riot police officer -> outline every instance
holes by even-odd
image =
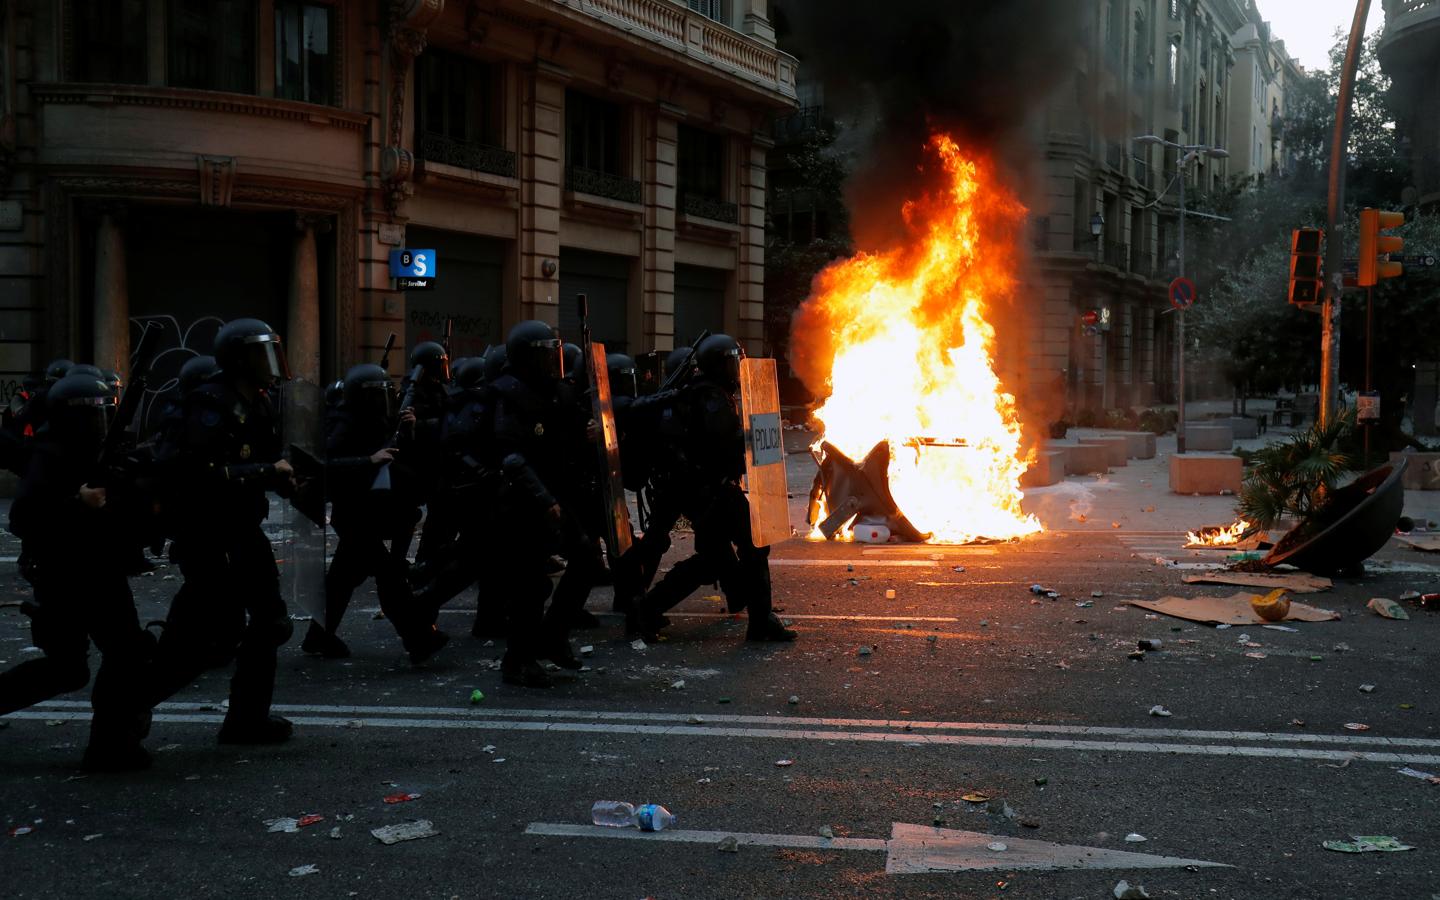
[[[719,333],[704,340],[697,351],[698,375],[681,392],[665,415],[673,438],[671,460],[672,480],[681,508],[695,529],[695,554],[675,565],[644,599],[640,623],[642,634],[655,635],[662,615],[701,585],[719,581],[732,602],[743,602],[748,612],[747,641],[793,641],[797,633],[784,627],[773,612],[767,547],[756,547],[751,537],[748,500],[738,483],[744,472],[744,433],[738,408],[739,364],[744,352],[733,338]]]
[[[406,429],[412,441],[407,453],[407,461],[418,477],[421,500],[425,507],[425,521],[415,555],[417,564],[424,564],[439,550],[454,540],[459,512],[450,500],[439,477],[442,460],[441,433],[449,401],[449,388],[452,376],[448,352],[439,342],[427,341],[416,345],[410,356],[411,373],[402,380],[401,394],[410,398],[416,421]]]
[[[175,513],[178,532],[174,549],[186,584],[173,600],[157,654],[151,702],[159,702],[191,682],[204,670],[216,640],[228,638],[235,648],[235,672],[231,682],[230,706],[218,736],[221,743],[262,744],[286,741],[293,730],[290,721],[270,714],[278,651],[294,630],[280,592],[277,564],[262,524],[268,513],[267,489],[287,496],[295,491],[294,471],[282,455],[280,422],[270,393],[290,376],[279,335],[261,320],[245,318],[229,322],[217,332],[213,350],[220,371],[193,390],[184,400],[185,424],[181,445],[171,453],[170,475],[184,484]],[[243,630],[237,635],[231,633],[243,620]]]
[[[504,477],[500,497],[507,526],[498,536],[498,558],[506,560],[495,589],[509,603],[507,651],[502,662],[502,677],[507,683],[548,688],[550,679],[536,661],[544,657],[565,668],[580,669],[567,640],[569,626],[589,591],[584,571],[599,565],[593,541],[584,531],[578,509],[585,497],[584,470],[573,465],[579,454],[588,454],[586,420],[576,402],[562,386],[562,345],[549,324],[531,320],[514,326],[507,338],[507,371],[492,385],[494,397],[492,457]],[[558,548],[578,573],[574,584],[584,586],[584,594],[557,594],[548,611],[541,612],[552,587],[546,569],[546,556]]]
[[[413,475],[403,463],[404,451],[394,446],[397,432],[391,381],[383,368],[371,363],[351,367],[344,380],[344,397],[338,410],[327,422],[325,473],[327,492],[333,503],[331,521],[339,540],[325,580],[325,622],[312,623],[302,644],[303,651],[331,658],[347,657],[350,651],[336,633],[355,589],[369,576],[374,577],[382,611],[400,636],[412,662],[419,664],[439,650],[449,637],[435,628],[435,616],[416,605],[407,577],[405,553],[419,515]],[[400,426],[414,425],[413,409],[400,414]]]
[[[125,520],[124,484],[104,477],[101,455],[114,396],[103,381],[79,373],[58,379],[47,392],[48,420],[34,441],[29,467],[10,512],[10,530],[22,539],[26,554],[22,573],[34,588],[33,599],[22,604],[22,612],[30,618],[33,643],[45,654],[0,673],[0,715],[85,687],[89,680],[88,649],[92,640],[102,656],[91,700],[94,711],[90,740],[84,758],[84,767],[111,772],[148,767],[150,758],[140,743],[148,730],[148,706],[143,689],[144,671],[154,647],[154,639],[141,628],[125,573],[126,547],[114,535],[132,533]]]

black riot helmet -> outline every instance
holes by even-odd
[[[324,395],[324,405],[327,410],[335,410],[340,406],[343,400],[344,388],[344,380],[340,379],[333,382],[327,386]]]
[[[566,341],[562,346],[563,364],[563,377],[572,382],[578,381],[585,376],[585,354],[580,346]]]
[[[367,363],[351,367],[344,378],[342,407],[350,413],[387,421],[393,413],[393,397],[392,383],[387,372],[379,365]]]
[[[487,379],[487,360],[482,357],[467,357],[455,367],[455,383],[457,387],[466,390],[470,390],[480,387]]]
[[[696,354],[698,367],[704,376],[732,386],[739,384],[740,361],[745,355],[743,350],[735,339],[725,334],[715,334],[705,339],[700,345]]]
[[[555,379],[563,375],[562,343],[548,323],[528,319],[514,326],[507,337],[506,352],[508,368],[522,379]]]
[[[52,361],[46,366],[44,374],[44,379],[46,383],[52,384],[65,377],[74,366],[73,361],[64,358],[60,358]]]
[[[613,397],[634,397],[638,396],[637,367],[634,359],[623,353],[609,353],[606,358],[611,393]]]
[[[691,348],[687,346],[676,348],[669,352],[665,359],[664,371],[667,378],[684,365],[691,356]]]
[[[77,364],[72,366],[66,374],[78,374],[104,382],[105,376],[101,369],[96,366],[89,364]]]
[[[484,377],[486,382],[494,382],[502,375],[506,366],[508,357],[507,350],[504,344],[491,346],[486,352],[484,358]]]
[[[219,330],[214,341],[214,357],[227,378],[245,380],[261,388],[270,387],[277,383],[289,380],[290,374],[280,337],[263,321],[251,318],[231,320]]]
[[[58,381],[48,391],[46,405],[48,417],[46,427],[56,439],[79,450],[91,450],[98,451],[105,438],[111,414],[116,404],[115,397],[106,383],[101,379],[82,374],[71,373]]]
[[[429,379],[443,383],[449,383],[451,379],[451,371],[449,355],[440,343],[432,341],[418,343],[410,354],[409,363],[411,369],[421,366]]]
[[[114,395],[118,398],[123,391],[124,385],[123,378],[119,372],[114,370],[105,370],[104,375],[104,380]]]
[[[186,361],[179,370],[177,390],[181,398],[187,396],[201,384],[215,375],[221,370],[214,357],[210,356],[196,356]]]

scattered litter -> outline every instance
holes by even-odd
[[[988,849],[994,852],[1004,852],[1008,850],[1008,845],[1002,842],[995,841],[997,842],[992,842],[987,845]]]
[[[473,689],[469,698],[469,702],[473,705],[481,703],[485,698],[484,693],[478,689]]]
[[[1260,660],[1268,658],[1266,653],[1261,652],[1248,652],[1244,655],[1248,658]]]
[[[794,764],[794,760],[788,759],[780,759],[775,762],[775,766],[783,768],[792,766]]]
[[[1359,686],[1360,692],[1365,693],[1373,693],[1376,689],[1376,685],[1372,684],[1363,684]]]
[[[872,647],[867,645],[859,647],[858,651],[858,655],[862,657],[867,657],[871,655],[872,651]]]
[[[631,642],[630,646],[634,651],[643,652],[648,648],[646,642],[642,639],[636,639]]]
[[[1092,608],[1094,605],[1093,601],[1089,600],[1079,601],[1075,603],[1076,608],[1085,609]]]
[[[1162,641],[1158,639],[1140,639],[1137,643],[1138,649],[1148,651],[1159,651],[1162,647]]]
[[[593,645],[584,645],[579,648],[579,651],[582,657],[588,657],[593,655],[594,651]]]
[[[303,828],[320,822],[324,820],[324,816],[319,814],[308,814],[301,817],[297,822],[298,828]]]
[[[1284,588],[1276,588],[1264,595],[1257,595],[1252,597],[1251,602],[1252,609],[1258,617],[1268,622],[1281,622],[1288,616],[1290,611],[1291,601]]]
[[[727,836],[720,841],[717,845],[717,850],[721,852],[734,853],[738,853],[739,847],[738,840],[733,836]]]
[[[1371,598],[1366,607],[1384,618],[1395,620],[1408,620],[1409,616],[1407,611],[1399,604],[1387,598]]]
[[[1341,763],[1337,764],[1324,763],[1320,764],[1323,767],[1338,769],[1347,769],[1355,759],[1353,755],[1345,758]]]
[[[342,835],[340,826],[334,826],[330,831],[328,836],[332,839],[340,839]]]
[[[420,798],[422,794],[416,793],[396,793],[384,797],[382,801],[386,804],[392,805],[412,801]]]
[[[671,683],[670,688],[674,690],[683,690],[685,686],[685,681],[682,679],[675,681]]]
[[[1112,894],[1116,900],[1150,900],[1151,895],[1146,890],[1143,886],[1137,885],[1131,886],[1127,880],[1122,880],[1116,884]]]
[[[1269,624],[1261,626],[1266,629],[1283,632],[1292,633],[1299,633],[1299,629],[1288,626],[1282,625]]]
[[[1147,842],[1148,838],[1138,833],[1130,833],[1125,837],[1125,841],[1129,843],[1140,843]]]
[[[722,704],[730,704],[732,701],[730,697],[721,697],[717,699],[717,703]]]
[[[887,589],[885,592],[885,599],[892,600],[896,598],[896,591],[893,589]]]
[[[1226,571],[1213,571],[1202,574],[1182,576],[1182,582],[1189,584],[1208,584],[1259,587],[1267,589],[1282,588],[1292,593],[1312,593],[1330,590],[1333,585],[1331,579],[1304,573],[1275,574],[1271,573],[1250,573]]]
[[[1136,661],[1143,661],[1145,658],[1145,651],[1141,650],[1135,650],[1128,653],[1128,659]]]
[[[1292,719],[1290,724],[1295,727],[1305,727],[1305,721],[1298,718]]]
[[[952,572],[959,573],[963,573],[966,571],[964,566],[956,566],[952,568]]]
[[[1171,717],[1172,713],[1160,705],[1155,705],[1150,708],[1149,715],[1156,717]]]
[[[1037,787],[1042,787],[1048,784],[1048,778],[1044,777],[1038,777],[1032,780]]]
[[[1414,708],[1414,704],[1410,703],[1399,703],[1399,708],[1403,710],[1410,710]]]
[[[962,798],[965,802],[980,804],[981,803],[986,803],[991,799],[989,795],[979,792],[971,792],[963,795]]]
[[[1336,652],[1349,652],[1351,649],[1349,645],[1345,643],[1337,643],[1332,649]]]
[[[301,877],[316,874],[320,871],[315,864],[308,864],[293,868],[288,873],[290,877]]]
[[[81,839],[85,842],[90,842],[98,839],[103,837],[103,833],[97,833],[93,834],[86,835]]]
[[[1353,842],[1339,841],[1326,841],[1321,844],[1325,849],[1345,853],[1387,852],[1412,851],[1414,847],[1402,843],[1396,838],[1391,836],[1353,835]]]
[[[430,820],[419,820],[412,822],[399,824],[372,829],[370,833],[384,844],[391,845],[401,842],[432,837],[439,834]]]
[[[26,835],[31,833],[35,830],[32,826],[24,825],[12,827],[7,834],[11,837],[16,837]]]
[[[482,752],[493,755],[496,752],[497,748],[494,744],[487,744],[481,748]]]
[[[934,644],[938,642],[938,635],[931,634],[927,636],[927,642]]]
[[[1399,774],[1428,781],[1431,784],[1440,785],[1440,776],[1414,769],[1415,768],[1406,767],[1396,770]]]
[[[1251,606],[1251,594],[1239,593],[1227,597],[1203,597],[1186,598],[1167,596],[1154,601],[1142,600],[1129,600],[1131,605],[1185,620],[1209,624],[1232,625],[1264,625]],[[1292,601],[1287,619],[1293,621],[1323,622],[1341,619],[1339,613]]]
[[[1343,727],[1348,731],[1362,732],[1370,730],[1370,726],[1368,724],[1358,723],[1346,723]]]
[[[1104,597],[1104,592],[1099,590],[1092,591],[1090,597],[1098,599]]]
[[[828,825],[820,826],[819,835],[823,838],[830,839],[834,839],[834,832],[832,827]]]
[[[800,701],[799,695],[790,695],[787,702],[791,705],[797,705]]]

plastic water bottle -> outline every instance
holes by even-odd
[[[663,806],[652,804],[647,804],[640,807],[635,813],[636,823],[642,831],[655,832],[674,827],[678,820],[676,816]]]
[[[622,828],[630,827],[637,824],[635,807],[631,803],[622,801],[602,801],[595,802],[592,808],[592,824],[599,826]]]

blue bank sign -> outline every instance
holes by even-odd
[[[415,289],[429,289],[438,273],[438,261],[435,249],[397,249],[389,251],[389,275],[396,280],[396,288],[400,290]]]

